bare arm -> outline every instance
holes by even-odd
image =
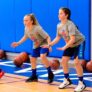
[[[59,43],[57,42],[61,39],[60,38],[59,36],[55,36],[57,37],[51,42],[48,44],[51,46],[55,45],[57,43]]]
[[[12,47],[16,47],[24,42],[27,38],[25,35],[17,42],[13,42],[11,45]]]
[[[19,45],[25,41],[26,41],[27,37],[25,35],[17,42]]]
[[[67,42],[65,46],[61,48],[56,48],[59,50],[64,50],[68,48],[73,46],[73,44],[75,41],[75,36],[73,34],[71,37],[70,35],[70,40]]]
[[[69,47],[71,47],[75,41],[75,36],[73,34],[71,37],[70,35],[70,40],[68,42],[64,47],[66,49]]]
[[[48,45],[51,41],[51,38],[48,36],[47,35],[47,39]]]

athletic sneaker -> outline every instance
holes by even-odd
[[[86,87],[86,86],[83,82],[79,81],[79,83],[77,87],[75,88],[74,92],[82,92]]]
[[[68,78],[67,80],[65,77],[63,83],[60,84],[59,89],[62,89],[72,84],[71,80]]]
[[[1,71],[0,74],[0,78],[2,78],[4,74],[4,71]]]
[[[32,76],[30,77],[25,81],[28,82],[37,82],[38,81],[38,77],[36,76]]]
[[[48,83],[52,83],[54,78],[54,74],[52,73],[51,72],[48,76]]]

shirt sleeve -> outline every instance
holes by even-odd
[[[24,30],[24,34],[28,39],[28,36],[25,28]]]
[[[60,29],[61,31],[60,26],[58,23],[57,27],[57,31],[56,36],[58,36],[62,37],[62,35],[60,33]]]
[[[77,30],[76,26],[72,23],[69,25],[68,26],[69,36],[74,35],[76,34],[76,30]]]
[[[42,36],[45,40],[46,39],[48,35],[47,32],[45,32],[43,28],[39,26],[37,27],[37,31],[41,37]]]

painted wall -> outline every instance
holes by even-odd
[[[45,31],[50,35],[52,40],[55,38],[56,34],[56,26],[59,21],[58,18],[58,11],[60,7],[67,7],[71,9],[72,14],[71,18],[79,28],[80,31],[85,35],[86,39],[85,49],[84,54],[84,58],[88,60],[90,59],[90,10],[90,0],[55,0],[46,1],[46,0],[11,0],[0,0],[0,21],[1,19],[0,26],[0,48],[6,50],[4,51],[17,52],[25,51],[28,52],[30,54],[31,54],[32,48],[32,41],[28,40],[18,47],[17,48],[13,48],[9,45],[14,41],[17,41],[23,36],[24,32],[23,18],[25,14],[31,13],[33,12],[37,18],[39,22]],[[61,57],[62,55],[62,51],[57,51],[56,48],[64,45],[65,44],[63,40],[60,40],[60,42],[54,46],[53,45],[53,50],[50,54],[51,57]],[[82,50],[83,46],[82,45],[79,55],[82,59],[83,55]]]
[[[91,3],[91,42],[90,40],[91,46],[91,61],[92,59],[92,0]]]

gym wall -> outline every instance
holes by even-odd
[[[12,48],[11,45],[12,42],[20,40],[21,37],[23,36],[24,32],[23,18],[25,14],[32,13],[34,13],[40,24],[46,32],[50,35],[52,40],[55,38],[56,34],[56,26],[59,21],[58,18],[58,11],[60,7],[66,7],[70,8],[72,13],[71,18],[78,27],[81,32],[85,35],[86,39],[85,50],[83,49],[84,45],[82,45],[81,50],[79,54],[80,58],[85,58],[87,60],[91,59],[90,58],[90,23],[90,0],[49,0],[51,1],[45,0],[10,0],[0,0],[0,21],[0,48],[8,52],[20,52],[25,51],[31,54],[32,48],[32,41],[29,40],[29,39],[22,44],[16,48]],[[51,57],[61,57],[62,55],[62,51],[59,51],[55,48],[60,47],[65,45],[63,44],[65,44],[63,40],[60,40],[60,42],[51,48],[53,48],[53,50],[50,54]],[[84,57],[82,51],[83,53],[84,50]]]

